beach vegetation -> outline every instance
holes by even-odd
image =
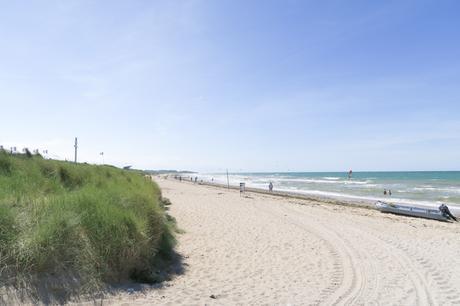
[[[140,172],[123,170],[110,166],[99,166],[44,159],[38,155],[30,156],[26,153],[13,155],[1,150],[0,155],[0,286],[33,286],[33,282],[40,282],[65,276],[67,280],[72,279],[72,290],[80,292],[90,291],[106,283],[122,282],[129,280],[154,282],[158,279],[152,276],[158,268],[170,259],[175,243],[175,220],[166,213],[165,205],[171,204],[168,200],[162,199],[159,187],[149,179],[145,178]]]

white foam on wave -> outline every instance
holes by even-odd
[[[345,179],[341,180],[340,178],[329,179],[321,178],[323,179],[307,178],[276,178],[272,179],[266,178],[258,178],[257,180],[261,182],[267,182],[271,181],[281,183],[296,183],[319,184],[324,184],[347,185],[359,185],[378,186],[374,184],[369,184],[373,182],[368,180],[364,181],[346,180]]]
[[[420,191],[428,191],[439,190],[439,189],[429,186],[431,187],[414,187],[413,190]]]
[[[290,183],[288,182],[301,183],[316,183],[333,184],[337,184],[337,181],[328,180],[322,179],[302,178],[277,178],[273,180],[279,182],[281,182]]]
[[[349,181],[344,181],[344,184],[347,185],[363,185],[374,186],[378,186],[374,184],[369,184],[373,182],[371,181],[361,181],[347,180]]]
[[[444,192],[460,194],[460,188],[454,187],[433,187],[429,186],[431,187],[416,187],[412,188],[412,190],[419,191],[431,191]]]

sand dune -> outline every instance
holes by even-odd
[[[184,256],[185,273],[175,277],[161,289],[150,289],[142,293],[122,294],[103,300],[107,304],[200,304],[232,305],[237,304],[348,305],[441,305],[460,304],[460,226],[456,224],[382,214],[377,211],[361,208],[322,204],[305,200],[275,197],[268,195],[248,193],[241,198],[237,191],[168,180],[158,180],[165,196],[172,200],[171,214],[176,217],[179,225],[185,232],[179,236],[178,252]]]

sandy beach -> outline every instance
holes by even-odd
[[[460,304],[460,268],[457,263],[460,256],[460,226],[456,224],[384,214],[371,209],[318,203],[313,201],[278,197],[250,192],[241,197],[238,191],[171,180],[157,179],[165,197],[169,198],[173,203],[170,210],[184,233],[179,235],[177,251],[183,258],[184,272],[167,281],[160,288],[120,294],[103,300],[103,304],[136,305],[154,304],[219,305],[249,304],[306,305],[449,305]]]

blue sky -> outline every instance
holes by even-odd
[[[81,161],[101,163],[99,152],[105,152],[105,163],[153,169],[166,168],[206,171],[283,171],[400,170],[458,170],[460,145],[460,22],[458,1],[229,1],[88,1],[58,0],[52,1],[0,1],[0,82],[1,130],[0,145],[48,149],[51,157],[73,159],[73,137],[79,136]]]

